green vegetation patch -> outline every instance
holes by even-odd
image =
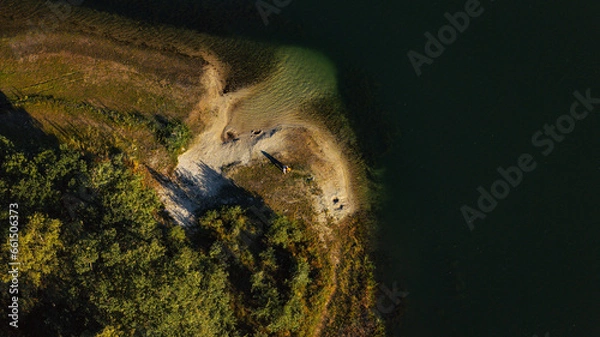
[[[154,192],[144,186],[142,177],[134,174],[126,167],[122,156],[91,162],[78,153],[63,146],[60,151],[48,150],[30,157],[19,151],[5,138],[0,137],[0,199],[2,204],[19,203],[22,268],[20,272],[21,320],[37,323],[23,325],[19,331],[22,336],[64,336],[99,335],[113,331],[116,335],[207,336],[236,336],[236,323],[231,307],[232,297],[228,290],[228,275],[221,263],[193,249],[182,228],[159,223],[156,216],[161,207]],[[7,213],[3,212],[0,220],[7,222]],[[8,326],[3,326],[3,335],[8,335]],[[3,235],[8,238],[8,228],[4,226]],[[2,275],[2,282],[9,282],[7,275]],[[1,301],[8,301],[4,291]],[[8,263],[5,253],[1,262]]]
[[[72,335],[107,336],[111,335],[210,336],[269,336],[310,335],[316,327],[313,313],[324,310],[322,299],[330,269],[316,238],[309,236],[304,224],[277,215],[260,224],[258,217],[236,206],[208,212],[189,235],[160,216],[161,207],[155,193],[145,185],[142,176],[132,173],[123,155],[89,158],[65,145],[33,154],[24,153],[4,137],[0,136],[0,204],[19,203],[20,224],[20,291],[24,295],[20,306],[21,320],[38,323],[25,325],[18,331],[21,336],[51,336]],[[0,300],[7,301],[8,292],[0,294]],[[5,212],[0,215],[0,221],[9,221]],[[3,263],[9,263],[6,253],[0,258]],[[8,274],[2,276],[2,282],[10,282]],[[8,227],[1,230],[8,238]]]

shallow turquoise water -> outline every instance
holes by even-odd
[[[335,95],[337,91],[336,69],[329,59],[322,54],[305,48],[293,47],[280,47],[277,52],[278,64],[272,74],[264,81],[251,88],[251,93],[237,105],[236,109],[232,113],[230,127],[241,133],[252,130],[272,127],[276,124],[292,124],[301,122],[299,111],[302,105],[318,98]]]

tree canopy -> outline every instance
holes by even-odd
[[[93,157],[66,147],[30,154],[20,151],[7,139],[0,135],[0,198],[2,205],[18,202],[20,219],[19,242],[21,313],[22,328],[17,331],[22,336],[208,336],[286,336],[299,331],[316,292],[308,287],[312,268],[301,224],[277,215],[267,224],[261,224],[238,205],[210,211],[200,218],[198,226],[189,232],[158,216],[162,207],[154,191],[147,187],[142,176],[133,172],[122,155],[103,158]],[[3,284],[10,282],[10,274],[1,274]],[[0,221],[8,221],[8,212],[2,212]],[[1,254],[2,262],[9,263],[7,254]],[[3,227],[4,235],[8,238],[8,228]],[[8,240],[2,250],[8,252]]]

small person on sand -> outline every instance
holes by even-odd
[[[290,172],[291,170],[291,168],[289,166],[285,165],[284,165],[282,169],[284,175],[285,174],[286,174]]]

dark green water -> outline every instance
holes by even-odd
[[[375,5],[356,1],[341,5],[313,4],[298,1],[283,13],[301,22],[313,44],[336,58],[353,61],[367,69],[381,84],[381,97],[403,134],[384,161],[387,169],[386,183],[390,196],[380,234],[380,253],[388,258],[380,264],[381,280],[390,287],[395,280],[410,291],[404,325],[395,330],[402,336],[541,336],[599,336],[600,298],[600,221],[598,185],[600,173],[599,144],[600,106],[585,119],[577,122],[573,131],[546,157],[530,140],[534,133],[570,110],[574,90],[584,91],[588,88],[600,98],[598,46],[600,6],[589,2],[577,6],[565,1],[552,3],[536,2],[529,4],[512,1],[480,2],[484,10],[431,66],[424,65],[422,76],[417,77],[406,55],[410,49],[423,53],[425,31],[436,32],[446,21],[442,14],[463,9],[463,1]],[[495,168],[516,165],[518,156],[530,152],[538,166],[534,171],[525,174],[522,181],[485,219],[475,221],[475,231],[470,232],[459,210],[464,203],[476,208],[478,185],[487,188],[500,177]]]
[[[423,54],[426,32],[435,33],[447,22],[443,13],[462,10],[466,1],[383,2],[294,0],[265,26],[251,1],[226,3],[208,14],[219,18],[216,31],[316,49],[329,56],[336,63],[361,69],[379,86],[376,92],[391,121],[402,133],[388,153],[377,161],[386,168],[385,184],[390,197],[384,208],[378,242],[379,280],[390,287],[394,281],[409,291],[403,325],[394,331],[402,336],[530,337],[534,335],[600,337],[600,262],[599,152],[600,104],[563,139],[547,157],[531,143],[532,134],[569,112],[575,90],[582,92],[589,88],[592,96],[600,97],[599,26],[600,4],[592,1],[481,1],[482,12],[431,65],[425,65],[419,78],[406,55],[411,49]],[[495,168],[516,165],[519,155],[531,153],[537,165],[484,220],[475,220],[473,232],[468,229],[460,210],[463,204],[476,208],[479,185],[487,189],[499,176]],[[362,132],[381,132],[369,124],[361,123]]]
[[[600,220],[598,184],[600,173],[599,145],[600,105],[585,119],[576,122],[574,130],[546,156],[530,142],[532,135],[546,124],[553,124],[559,116],[569,112],[575,90],[591,89],[592,96],[600,97],[600,64],[597,56],[600,6],[589,1],[576,5],[565,1],[549,3],[538,1],[529,4],[513,1],[480,2],[484,10],[430,66],[424,65],[421,77],[416,76],[406,54],[411,49],[423,53],[426,31],[435,33],[446,21],[442,14],[462,10],[465,1],[388,4],[377,5],[356,1],[339,5],[314,4],[298,1],[283,13],[303,23],[319,48],[330,51],[334,58],[350,59],[364,67],[381,83],[381,96],[403,134],[385,160],[387,170],[386,183],[390,196],[380,234],[380,253],[388,258],[380,264],[381,280],[390,287],[395,280],[410,291],[404,323],[397,331],[401,336],[544,336],[599,336],[600,328],[596,323],[600,315]],[[500,177],[495,168],[516,165],[518,156],[529,152],[537,163],[536,169],[524,175],[523,180],[485,219],[475,221],[475,231],[469,230],[460,211],[463,203],[475,208],[479,194],[475,189],[482,184],[489,192],[490,185]]]

